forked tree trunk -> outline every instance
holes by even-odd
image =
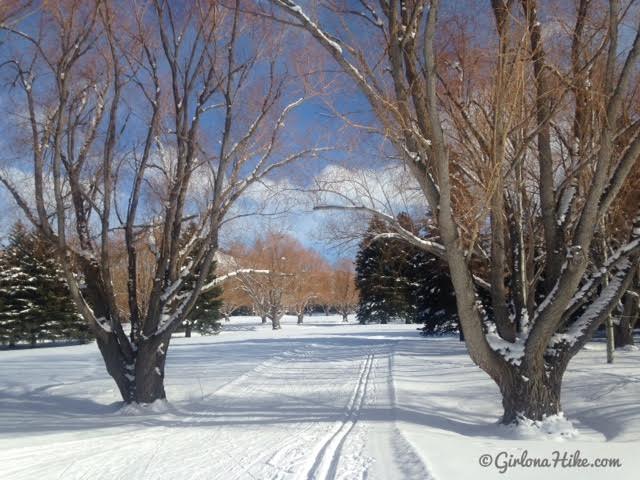
[[[167,398],[164,388],[164,375],[166,354],[171,336],[171,332],[166,332],[160,335],[155,335],[147,339],[139,339],[138,348],[134,359],[127,361],[121,353],[114,335],[97,333],[97,344],[101,352],[108,372],[114,380],[125,403],[149,403]]]
[[[166,395],[164,387],[164,372],[165,368],[166,352],[169,345],[170,338],[170,334],[168,335],[153,337],[151,339],[141,342],[138,349],[135,368],[135,401],[139,403],[151,403],[157,400],[165,399]]]
[[[297,315],[297,324],[299,325],[303,324],[304,317],[304,313],[301,313]]]

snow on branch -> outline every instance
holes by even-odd
[[[446,259],[446,252],[444,246],[432,241],[423,239],[405,230],[403,233],[393,232],[379,233],[372,238],[372,242],[381,239],[399,239],[404,240],[416,246],[421,249],[433,254],[442,259]]]
[[[549,343],[548,352],[553,352],[554,348],[562,343],[572,346],[578,342],[589,330],[594,324],[611,310],[620,295],[632,264],[631,260],[625,259],[619,266],[619,270],[613,277],[608,284],[602,291],[596,300],[592,302],[582,315],[569,327],[566,333],[555,333]]]
[[[626,261],[627,257],[640,248],[640,237],[635,239],[616,250],[607,260],[605,264],[595,273],[588,280],[576,293],[572,298],[565,310],[565,312],[573,311],[583,303],[592,294],[594,290],[605,276],[622,261]],[[637,236],[640,236],[640,232],[638,232]]]
[[[509,342],[503,339],[498,333],[494,324],[490,324],[488,332],[484,335],[491,349],[503,357],[505,361],[514,365],[519,366],[524,358],[525,348],[525,338],[521,337],[517,337],[515,342]]]
[[[219,277],[217,277],[210,282],[204,285],[201,289],[201,293],[204,293],[212,289],[228,280],[241,274],[269,274],[272,272],[270,270],[250,269],[238,269],[240,270],[233,271]]]
[[[176,297],[178,300],[183,300],[177,308],[172,312],[165,312],[161,315],[161,319],[155,332],[156,336],[164,332],[182,316],[191,300],[192,292],[188,292]],[[199,294],[205,293],[226,281],[241,274],[270,274],[271,270],[247,269],[239,269],[216,278],[201,287]]]
[[[99,318],[95,318],[95,323],[104,331],[111,334],[112,330],[111,325],[105,317],[97,317]]]
[[[339,44],[321,29],[305,14],[301,7],[294,2],[289,0],[275,0],[276,3],[287,10],[297,18],[302,21],[305,26],[309,29],[327,46],[329,46],[334,49],[337,53],[342,54],[342,49]]]
[[[342,46],[307,16],[301,7],[291,0],[272,0],[273,2],[301,22],[301,26],[317,39],[320,43],[346,71],[363,89],[372,102],[377,98],[377,94],[371,85],[366,81],[364,76],[357,67],[347,60],[343,54]]]

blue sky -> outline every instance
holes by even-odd
[[[292,72],[302,63],[304,68],[319,71],[308,78],[306,87],[317,95],[304,103],[287,121],[286,136],[287,144],[282,153],[295,150],[304,145],[333,146],[336,151],[323,153],[319,158],[302,161],[273,175],[267,184],[258,188],[287,189],[285,197],[291,205],[281,217],[259,217],[239,220],[235,223],[240,235],[234,234],[233,223],[224,236],[236,240],[240,237],[248,241],[268,228],[276,227],[290,232],[306,245],[314,247],[331,260],[344,255],[353,255],[353,249],[336,249],[327,239],[328,220],[334,220],[338,214],[312,212],[308,199],[295,189],[307,189],[335,166],[340,166],[344,172],[382,172],[382,167],[390,163],[382,157],[390,149],[380,138],[349,127],[334,115],[334,109],[360,123],[370,124],[375,122],[368,105],[356,88],[340,74],[336,74],[337,66],[319,49],[304,50],[313,44],[309,36],[298,30],[286,32],[283,60],[278,63],[278,69],[288,69]],[[21,97],[7,87],[0,91],[0,148],[3,153],[2,162],[14,169],[17,174],[29,175],[30,168],[28,153],[12,149],[14,137],[24,125],[19,125],[18,116],[24,106]],[[466,0],[453,2],[442,2],[443,29],[447,24],[447,17],[454,14],[465,24],[478,44],[491,41],[493,26],[489,0]],[[123,151],[140,141],[146,117],[146,107],[132,89],[125,94],[129,107],[126,114],[131,114],[128,132],[120,138],[120,147]],[[0,200],[5,207],[0,217],[0,237],[7,232],[8,226],[21,216],[6,191],[0,187]],[[220,113],[213,112],[203,122],[204,129],[208,132],[210,147],[215,150],[217,135],[223,119]],[[561,14],[573,5],[541,1],[541,18],[544,23],[553,14]],[[366,46],[369,37],[364,25],[353,24],[354,41]],[[290,100],[302,94],[302,85],[295,81],[283,95]],[[3,87],[9,85],[14,75],[5,67],[0,72]],[[626,27],[622,30],[623,47],[629,43],[634,29]],[[20,44],[12,41],[5,44],[2,48],[20,50]],[[37,17],[33,17],[23,27],[34,28]],[[244,202],[244,208],[250,209],[253,203],[251,197]],[[257,74],[266,74],[265,65],[258,65]],[[336,29],[340,25],[328,23],[328,29]],[[409,204],[411,208],[420,208],[420,202]],[[384,183],[389,177],[384,173],[379,176]],[[359,219],[353,222],[361,225],[363,220]],[[393,209],[402,208],[398,203]]]

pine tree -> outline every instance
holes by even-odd
[[[27,342],[33,346],[40,340],[80,339],[86,341],[89,337],[87,325],[77,312],[70,295],[63,273],[50,248],[36,235],[30,232],[22,224],[15,224],[10,236],[10,243],[0,259],[0,342],[14,345],[18,342]]]
[[[187,318],[188,325],[185,325],[185,335],[190,337],[190,332],[187,328],[190,330],[192,325],[199,333],[205,335],[218,334],[223,326],[220,321],[222,316],[220,309],[222,305],[222,286],[217,286],[212,289],[200,295],[195,305]],[[216,264],[214,263],[206,283],[212,281],[216,276],[215,274]]]
[[[360,301],[357,312],[360,323],[378,322],[385,323],[388,318],[399,319],[407,323],[424,323],[423,333],[427,334],[452,332],[457,330],[458,320],[455,295],[446,264],[434,256],[400,239],[380,238],[373,240],[378,233],[387,231],[383,223],[375,217],[370,223],[366,234],[356,258],[357,285],[360,293]],[[429,234],[433,235],[433,226],[426,228],[427,220],[424,221],[425,227],[415,223],[407,213],[400,213],[396,218],[403,228],[417,235],[425,237]]]
[[[405,321],[410,317],[410,308],[408,302],[408,287],[406,273],[406,263],[407,247],[404,242],[393,239],[374,239],[377,234],[385,231],[384,226],[380,220],[374,217],[371,221],[366,235],[361,244],[356,259],[356,283],[360,294],[357,315],[358,320],[362,324],[374,322],[385,323],[390,319],[401,319]]]
[[[219,333],[222,327],[220,320],[222,316],[220,309],[222,302],[222,287],[218,286],[206,292],[201,292],[194,306],[188,316],[182,323],[186,337],[190,337],[193,329],[204,335],[215,334]],[[199,266],[194,273],[185,278],[183,287],[180,289],[185,292],[193,289],[200,273]],[[185,247],[197,227],[194,223],[190,223],[186,227],[181,240],[182,247]],[[216,262],[214,261],[211,266],[207,280],[204,283],[205,285],[216,278]],[[192,261],[192,257],[188,257],[186,261]]]
[[[416,307],[415,323],[423,323],[422,333],[426,335],[458,331],[458,317],[455,293],[448,270],[448,266],[441,260],[421,250],[415,256],[413,260],[415,268],[415,287],[412,292],[412,302]]]

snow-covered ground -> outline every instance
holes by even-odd
[[[496,425],[501,411],[497,388],[469,359],[457,338],[421,338],[412,325],[343,325],[338,317],[308,317],[304,326],[293,325],[295,318],[287,318],[281,331],[274,332],[253,317],[233,318],[219,337],[174,338],[167,358],[166,385],[170,403],[142,411],[120,407],[113,382],[107,375],[95,344],[0,352],[0,477],[4,479],[314,479],[359,479],[608,478],[636,478],[640,467],[640,351],[619,352],[614,365],[605,365],[604,344],[592,343],[570,364],[563,393],[564,410],[578,432],[572,439],[556,433],[545,437]],[[574,455],[577,450],[581,459],[619,458],[622,468],[553,468],[555,455]],[[505,475],[496,468],[523,456],[551,466],[508,467]],[[481,455],[490,455],[491,466],[481,467]]]

